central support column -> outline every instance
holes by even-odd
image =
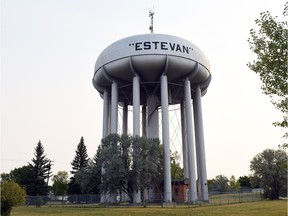
[[[196,184],[195,163],[195,154],[194,149],[193,132],[192,115],[192,111],[191,90],[190,81],[187,77],[184,83],[184,95],[185,103],[186,119],[187,139],[188,154],[189,170],[189,202],[194,204],[197,200],[197,189]]]
[[[171,174],[170,153],[169,132],[169,125],[168,98],[168,87],[167,76],[165,75],[161,75],[161,98],[162,118],[162,139],[163,143],[164,163],[164,202],[167,203],[173,202],[172,201],[171,178]]]
[[[138,137],[139,139],[140,135],[140,84],[139,77],[136,73],[133,78],[133,136],[134,138]],[[139,188],[134,188],[133,195],[133,203],[141,203],[141,189]],[[140,181],[140,170],[138,174],[137,172],[135,177],[136,179],[135,183]],[[134,149],[133,152],[135,151]]]
[[[202,113],[201,94],[201,90],[199,86],[197,86],[196,89],[193,100],[195,129],[195,139],[196,143],[197,159],[197,169],[199,185],[198,192],[199,190],[199,198],[203,201],[209,201],[208,192],[207,176],[206,165],[205,149],[204,140],[204,135],[203,124]]]
[[[118,86],[116,82],[114,81],[113,81],[111,89],[111,134],[115,134],[117,133],[118,119]]]
[[[158,100],[157,96],[153,95],[149,95],[147,98],[147,115],[148,113],[147,120],[147,137],[152,138],[159,138],[159,119],[158,104]]]

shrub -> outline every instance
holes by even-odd
[[[14,182],[10,181],[6,181],[1,183],[1,215],[4,216],[9,216],[11,212],[13,206],[22,205],[20,204],[25,204],[26,198],[26,194],[25,190],[20,187],[20,185]]]

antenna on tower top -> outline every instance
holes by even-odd
[[[149,17],[151,17],[150,25],[149,29],[152,34],[154,30],[153,25],[154,11],[155,10],[149,10]]]

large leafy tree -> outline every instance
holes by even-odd
[[[239,180],[240,187],[243,188],[251,188],[251,184],[250,179],[249,177],[244,175],[245,176],[240,176],[238,182]]]
[[[55,175],[54,175],[52,179],[53,183],[52,187],[55,195],[61,195],[62,197],[62,202],[64,198],[65,197],[63,196],[67,194],[68,186],[68,172],[66,171],[60,171]]]
[[[12,181],[3,181],[5,182],[1,182],[1,215],[4,216],[9,216],[13,207],[18,205],[22,205],[25,204],[26,198],[26,193],[24,189],[20,187],[20,185]]]
[[[2,173],[1,176],[1,181],[12,181],[19,184],[20,186],[25,187],[29,183],[31,175],[29,174],[31,173],[28,167],[29,166],[21,166],[23,167],[16,168],[10,171],[10,173]]]
[[[101,169],[99,170],[95,163],[96,162],[92,160],[88,160],[88,165],[80,170],[75,174],[75,181],[80,187],[81,193],[86,194],[98,194],[100,193],[101,175]]]
[[[75,177],[76,173],[85,168],[88,164],[89,159],[88,157],[87,148],[84,142],[84,138],[82,136],[75,152],[76,154],[72,162],[71,161],[72,169],[71,174],[73,174],[73,175],[70,179],[68,191],[68,194],[82,194],[81,188],[79,184],[76,181]]]
[[[208,186],[210,191],[225,192],[229,190],[229,181],[227,177],[223,175],[218,175],[214,178],[216,179],[208,180]]]
[[[41,142],[42,141],[39,141],[35,148],[34,158],[33,158],[31,163],[28,163],[28,177],[26,186],[27,194],[30,195],[46,195],[48,192],[48,182],[49,178],[51,175],[51,160],[47,158],[47,157],[44,152],[44,148]]]
[[[250,30],[250,37],[248,41],[250,48],[256,55],[256,59],[247,64],[249,68],[259,75],[262,82],[262,89],[264,94],[269,95],[274,106],[284,114],[282,120],[272,123],[276,126],[287,128],[288,126],[288,98],[287,77],[288,73],[287,66],[287,42],[288,34],[287,21],[278,21],[278,17],[273,17],[269,11],[260,13],[260,18],[255,20],[257,27],[258,28]],[[288,11],[288,3],[286,3],[283,15],[287,17]],[[288,131],[284,136],[284,138],[288,139]],[[287,142],[282,146],[287,147]]]
[[[265,197],[272,199],[277,199],[281,196],[287,196],[287,153],[283,150],[279,149],[279,150],[267,149],[262,152],[258,154],[254,157],[250,163],[250,169],[253,173],[254,178],[260,180],[260,186],[264,188],[264,193]]]
[[[101,140],[101,145],[99,146],[97,155],[94,157],[97,164],[98,170],[102,169],[101,182],[101,192],[109,192],[119,190],[129,195],[132,201],[132,192],[136,190],[141,190],[155,185],[159,185],[162,180],[161,164],[163,160],[161,147],[158,139],[150,139],[142,137],[133,137],[125,135],[120,136],[116,134],[112,134]]]

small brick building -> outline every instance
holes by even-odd
[[[178,203],[184,203],[188,202],[189,187],[189,183],[188,179],[180,179],[178,180],[174,180],[171,182],[172,188],[172,201]],[[160,187],[155,188],[155,195],[154,199],[158,201],[162,201],[163,191],[163,182],[160,186]]]
[[[172,181],[172,196],[173,202],[177,202],[182,203],[188,202],[189,184],[188,178],[183,180],[176,180]]]

